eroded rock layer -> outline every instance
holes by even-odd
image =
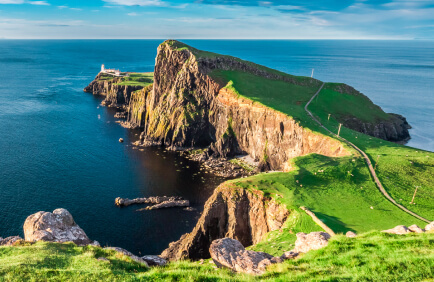
[[[191,233],[183,235],[180,240],[172,243],[169,246],[161,255],[164,258],[170,260],[210,258],[209,248],[213,240],[226,237],[238,240],[242,245],[247,246],[260,242],[266,233],[275,230],[280,229],[290,213],[285,206],[278,203],[274,200],[265,197],[261,191],[248,191],[225,183],[218,187],[206,203],[204,210],[196,226]]]

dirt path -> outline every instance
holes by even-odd
[[[376,174],[371,162],[369,158],[364,151],[360,149],[355,145],[344,138],[337,135],[328,129],[323,125],[322,125],[320,121],[314,117],[312,113],[308,109],[309,105],[313,100],[321,91],[325,84],[324,82],[319,89],[308,102],[305,107],[305,110],[315,122],[317,122],[320,126],[333,135],[337,138],[346,143],[358,151],[363,157],[368,166],[370,173],[376,184],[381,193],[391,202],[398,207],[409,214],[425,222],[430,223],[431,221],[422,217],[415,213],[409,210],[395,201],[387,192],[384,188]]]

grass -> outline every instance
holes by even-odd
[[[116,85],[122,85],[137,86],[141,86],[145,87],[153,83],[153,73],[151,72],[149,73],[130,73],[129,76],[123,77],[121,78],[121,82],[118,82],[114,84]]]
[[[306,156],[293,159],[296,170],[289,172],[283,172],[265,173],[241,179],[231,180],[236,186],[248,189],[262,190],[266,196],[275,198],[284,204],[290,209],[297,209],[301,206],[305,206],[311,210],[328,226],[337,233],[344,233],[348,231],[354,231],[358,233],[374,230],[384,230],[401,224],[408,225],[417,224],[424,227],[425,223],[405,213],[384,198],[380,193],[371,178],[362,158],[350,157],[334,158],[313,154]]]
[[[434,153],[390,142],[366,135],[344,127],[342,127],[340,135],[356,145],[366,153],[375,167],[377,174],[385,189],[396,201],[412,211],[430,220],[434,220],[434,187],[433,181],[434,177]],[[317,105],[322,103],[323,95],[322,91],[317,102],[316,100],[310,108],[320,121],[328,128],[337,134],[339,123],[333,115],[328,121],[328,112],[321,107]],[[410,204],[416,186],[419,186],[415,199],[414,204]]]
[[[253,276],[233,273],[226,269],[216,269],[207,260],[203,263],[185,261],[172,263],[164,267],[147,268],[118,253],[95,247],[78,247],[71,243],[62,244],[41,242],[28,246],[0,247],[0,281],[313,281],[332,281],[341,280],[364,281],[419,281],[432,279],[434,266],[434,234],[421,234],[395,235],[372,232],[353,238],[347,238],[343,236],[337,236],[331,239],[328,246],[322,249],[310,252],[297,259],[271,266],[268,272],[261,276]],[[109,261],[97,261],[98,257],[106,257]]]

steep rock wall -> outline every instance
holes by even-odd
[[[145,115],[142,123],[144,128],[142,139],[146,144],[163,145],[175,149],[199,146],[211,146],[210,154],[220,157],[228,157],[240,154],[249,154],[257,160],[262,161],[264,169],[285,170],[287,161],[291,158],[311,153],[316,153],[332,156],[340,156],[349,154],[340,142],[320,134],[315,134],[299,126],[292,118],[264,106],[258,105],[247,99],[239,99],[207,75],[207,72],[216,67],[231,66],[241,69],[250,70],[253,66],[230,57],[221,60],[217,58],[198,61],[195,55],[187,49],[177,50],[166,42],[159,46],[154,73],[154,85],[146,99]],[[274,73],[269,75],[274,78]]]
[[[203,212],[197,224],[191,233],[183,235],[180,240],[172,243],[169,246],[161,255],[163,258],[171,260],[210,258],[209,248],[213,240],[225,237],[233,238],[241,242],[245,246],[249,246],[257,243],[261,241],[266,233],[275,230],[280,229],[290,213],[285,206],[280,204],[275,201],[265,197],[262,191],[249,191],[225,183],[218,187],[207,201]]]
[[[111,80],[103,80],[101,74],[98,74],[96,78],[86,87],[84,89],[85,92],[91,93],[95,95],[99,95],[106,96],[105,101],[105,105],[122,106],[129,103],[132,92],[139,90],[143,88],[142,86],[120,85],[115,84],[121,81],[119,77],[115,77]]]

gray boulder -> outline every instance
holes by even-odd
[[[149,265],[141,258],[136,256],[130,252],[122,248],[116,247],[106,247],[103,249],[108,250],[112,250],[122,254],[129,257],[133,260],[138,263],[144,264],[147,266]]]
[[[228,238],[214,240],[212,243],[209,250],[214,263],[219,267],[226,267],[231,269],[234,271],[257,275],[265,272],[267,266],[275,263],[279,263],[283,261],[283,259],[278,257],[273,257],[272,255],[265,253],[246,250],[240,242],[236,240]]]
[[[20,241],[24,241],[23,240],[21,237],[17,236],[11,236],[4,238],[4,239],[0,237],[0,246],[13,246],[16,242]]]
[[[296,233],[297,239],[295,243],[295,247],[293,251],[299,253],[305,253],[311,250],[314,250],[322,248],[326,246],[327,246],[329,240],[331,236],[327,233],[323,232],[312,232],[308,234],[300,232],[302,233]]]
[[[402,235],[405,234],[412,232],[405,226],[403,225],[399,225],[391,229],[380,231],[386,233]]]
[[[428,231],[433,231],[434,229],[434,221],[430,223],[425,226],[425,230]]]
[[[417,225],[415,224],[408,227],[409,232],[410,231],[416,233],[424,233],[424,230]]]
[[[145,261],[149,266],[163,266],[167,264],[167,260],[164,259],[159,256],[153,255],[147,255],[140,258]]]
[[[353,238],[357,236],[356,233],[352,232],[353,231],[349,231],[346,233],[346,237],[351,238]]]
[[[37,241],[60,242],[73,242],[79,245],[87,245],[92,243],[83,230],[75,222],[71,214],[65,209],[55,209],[53,213],[41,211],[27,217],[23,227],[26,241],[34,242]]]

